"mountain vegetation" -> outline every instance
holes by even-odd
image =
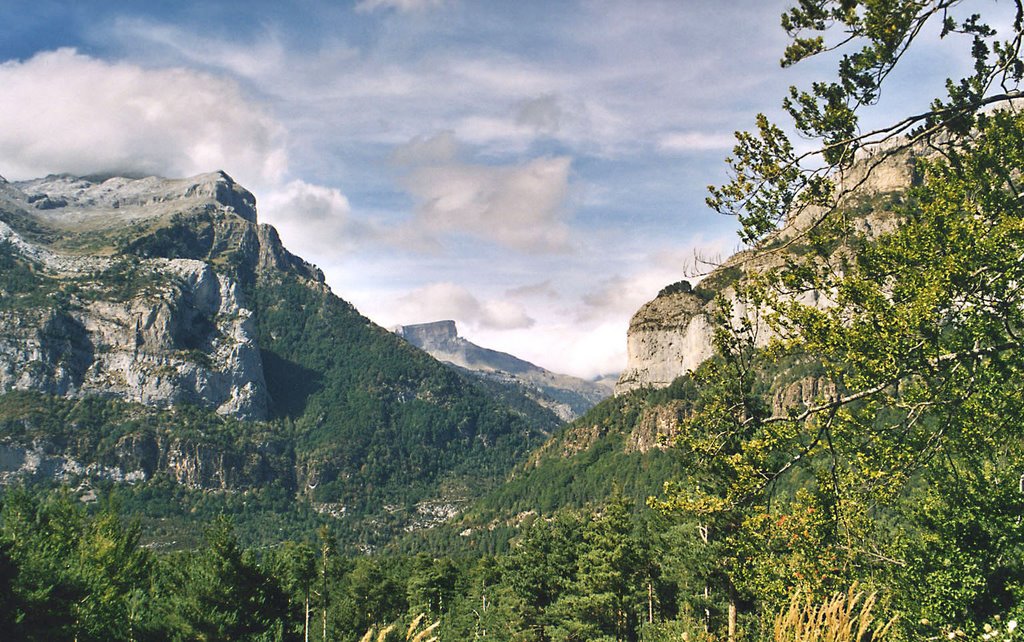
[[[327,288],[315,269],[284,251],[272,230],[257,227],[216,199],[193,209],[187,197],[176,213],[143,228],[139,237],[116,229],[107,235],[117,251],[96,269],[58,272],[32,256],[60,247],[66,232],[51,229],[17,208],[17,193],[9,189],[15,204],[5,208],[4,221],[32,241],[29,252],[9,241],[0,247],[0,302],[10,373],[8,392],[0,396],[0,445],[18,463],[7,470],[13,478],[25,473],[38,482],[101,486],[129,478],[137,483],[117,490],[143,519],[146,539],[195,542],[194,522],[223,511],[240,512],[250,542],[273,540],[342,516],[341,535],[347,546],[376,547],[411,524],[417,528],[443,518],[502,479],[511,466],[562,422],[540,408],[506,405],[481,384],[446,367],[384,329],[375,326]],[[250,400],[246,414],[222,411],[202,395],[218,387],[212,383],[190,389],[191,381],[232,376],[233,396]],[[129,337],[86,329],[104,323],[113,314],[122,315],[114,327],[148,324]],[[224,202],[238,202],[224,187],[239,190],[224,175],[212,175],[212,190]],[[153,364],[141,372],[115,370],[122,348],[134,364],[143,356]],[[219,284],[220,310],[203,307],[213,288],[202,284]],[[170,388],[171,403],[139,403],[138,396],[156,398]],[[86,387],[104,365],[112,370],[91,391]],[[183,279],[172,268],[200,270]],[[148,386],[133,393],[131,380]],[[81,260],[72,254],[66,261],[76,267]],[[22,347],[40,344],[38,353]]]
[[[412,637],[579,642],[586,640],[1016,640],[1024,613],[1024,385],[1024,207],[1024,119],[1015,109],[1024,70],[1024,3],[1015,0],[1007,39],[956,0],[800,0],[782,18],[791,39],[783,63],[832,54],[840,61],[836,77],[790,93],[784,104],[799,134],[822,143],[815,153],[799,154],[782,129],[758,116],[756,133],[741,133],[730,164],[734,180],[711,191],[711,207],[738,216],[749,250],[698,286],[700,303],[712,302],[714,355],[664,389],[642,388],[601,403],[551,436],[488,397],[481,388],[368,322],[285,254],[276,255],[277,271],[255,269],[252,254],[216,252],[202,258],[227,266],[252,309],[270,402],[266,420],[243,420],[185,404],[161,409],[122,400],[14,391],[0,399],[0,421],[7,449],[47,441],[38,461],[72,468],[65,454],[112,469],[145,437],[173,452],[197,448],[238,455],[240,464],[173,478],[166,467],[133,487],[102,476],[87,489],[12,488],[5,492],[0,520],[0,625],[16,639],[367,640],[404,630]],[[926,112],[862,133],[858,115],[877,101],[891,73],[931,27],[951,43],[967,42],[975,66]],[[72,314],[88,296],[8,250],[1,310],[5,314],[52,305]],[[914,183],[884,194],[862,192],[869,174],[899,153],[913,157]],[[143,538],[143,524],[159,519],[156,505],[176,520],[191,505],[193,536],[183,547]],[[217,230],[179,245],[169,236],[131,246],[140,252],[129,266],[207,249]],[[409,520],[388,515],[419,513],[430,497],[441,501],[447,525],[396,539]],[[695,294],[682,282],[665,290],[664,298]]]

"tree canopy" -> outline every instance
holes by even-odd
[[[793,210],[815,205],[830,208],[856,185],[840,185],[835,178],[853,163],[859,149],[902,136],[898,146],[908,147],[916,142],[951,145],[974,130],[979,113],[986,107],[1008,103],[1021,96],[1020,85],[1024,72],[1021,49],[1024,3],[1014,0],[1012,21],[1003,35],[976,13],[979,3],[960,0],[802,0],[782,15],[782,26],[791,38],[781,62],[788,67],[819,55],[839,57],[835,77],[811,83],[810,89],[791,87],[781,106],[792,119],[792,130],[801,137],[821,143],[810,151],[799,153],[784,130],[761,114],[756,117],[756,132],[738,132],[734,155],[727,160],[733,179],[724,186],[710,188],[709,205],[718,212],[738,216],[742,225],[741,237],[749,244],[764,240]],[[935,97],[930,105],[913,114],[894,116],[887,125],[864,132],[859,125],[863,110],[877,104],[888,79],[916,42],[935,33],[947,46],[961,48],[973,61],[972,73],[961,78],[947,78],[945,95]],[[990,12],[1011,3],[985,2]]]
[[[741,133],[729,163],[732,181],[710,189],[709,206],[739,218],[743,240],[776,259],[749,274],[718,302],[717,357],[696,372],[698,399],[677,444],[689,471],[655,503],[664,510],[692,516],[720,565],[705,577],[739,603],[781,606],[795,590],[827,595],[860,580],[885,593],[888,607],[906,616],[899,627],[909,639],[979,627],[991,618],[1021,611],[1024,581],[1020,526],[1004,516],[1020,510],[1024,451],[1023,353],[1024,209],[1020,203],[1024,165],[1024,118],[1015,111],[1021,79],[1022,2],[1012,2],[1013,13],[999,31],[973,11],[984,5],[951,0],[802,0],[781,17],[791,41],[781,62],[785,67],[822,54],[837,57],[836,76],[790,92],[782,102],[795,134],[818,142],[814,152],[798,152],[783,128],[758,115],[755,133]],[[863,110],[877,104],[887,81],[916,42],[933,34],[951,46],[962,46],[974,63],[970,75],[946,80],[946,91],[918,113],[894,116],[888,125],[865,132],[859,126]],[[871,172],[899,157],[914,163],[915,185],[893,192],[869,191]],[[988,3],[989,12],[1008,4]]]

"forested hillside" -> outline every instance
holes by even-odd
[[[0,325],[3,329],[0,409],[1,469],[9,482],[121,488],[134,512],[144,516],[145,538],[169,542],[196,541],[195,521],[223,511],[241,513],[250,541],[276,541],[323,521],[333,521],[347,545],[378,546],[405,527],[422,528],[440,521],[496,483],[561,421],[539,408],[511,409],[482,387],[372,323],[327,288],[317,269],[285,251],[272,228],[256,225],[252,196],[221,173],[184,181],[110,179],[102,183],[60,176],[23,185],[33,196],[6,184],[1,215],[7,239],[0,248]],[[65,219],[54,219],[34,205],[47,190],[62,201]],[[116,215],[138,221],[126,230],[97,205],[97,199],[121,198]],[[53,220],[84,220],[67,230]]]
[[[28,640],[495,640],[544,642],[625,641],[917,642],[923,640],[1020,640],[1024,630],[1024,116],[1018,110],[1024,73],[1024,2],[1005,3],[1008,14],[957,0],[800,0],[781,17],[788,39],[784,67],[819,57],[838,64],[834,76],[789,93],[782,105],[800,142],[759,114],[755,131],[738,133],[727,184],[710,188],[709,206],[737,218],[746,248],[696,286],[680,282],[665,289],[648,312],[678,304],[706,321],[708,356],[672,382],[630,378],[631,392],[606,400],[566,427],[539,426],[487,396],[481,388],[368,322],[327,290],[315,270],[282,250],[263,229],[245,243],[224,244],[223,230],[245,226],[224,209],[184,236],[174,223],[117,250],[130,256],[107,267],[124,276],[98,294],[85,282],[52,279],[21,245],[7,247],[0,321],[32,310],[46,323],[9,324],[40,346],[31,375],[47,389],[9,392],[0,400],[1,462],[16,461],[9,479],[65,480],[66,488],[7,487],[0,516],[0,630]],[[250,372],[240,360],[250,319],[265,379],[221,390],[196,385],[189,403],[146,404],[127,398],[139,389],[162,403],[169,392],[151,381],[101,398],[81,393],[97,381],[90,362],[113,364],[118,347],[86,341],[95,296],[115,310],[122,300],[198,300],[205,267],[182,263],[195,282],[146,271],[200,252],[203,264],[224,269],[220,300],[245,302],[168,338],[139,332],[135,348],[166,340],[175,348],[158,372],[181,380]],[[891,115],[871,129],[862,120],[912,49],[960,47],[973,63],[922,113]],[[872,191],[869,177],[895,158],[912,167],[907,184]],[[58,249],[68,239],[10,216],[32,242]],[[21,359],[19,342],[0,346]]]

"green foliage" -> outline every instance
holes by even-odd
[[[630,510],[630,503],[620,497],[603,506],[562,513],[552,519],[537,519],[525,526],[507,555],[474,557],[395,554],[347,557],[337,551],[335,534],[321,528],[316,539],[290,540],[271,547],[244,548],[231,520],[222,515],[206,520],[205,536],[192,550],[159,552],[141,547],[138,525],[124,523],[117,513],[125,508],[104,498],[92,505],[82,504],[64,490],[40,496],[19,492],[8,494],[0,520],[0,603],[11,605],[11,639],[193,640],[288,640],[357,639],[372,627],[377,635],[389,624],[423,614],[438,625],[430,633],[444,639],[542,640],[653,639],[670,631],[700,631],[701,625],[681,612],[685,578],[673,564],[666,522],[648,523]]]
[[[58,286],[55,281],[41,274],[37,266],[21,258],[9,241],[3,240],[0,244],[0,310],[22,310],[30,308],[49,307],[54,305]]]
[[[169,581],[179,587],[174,594],[175,598],[169,606],[168,620],[179,639],[210,640],[250,640],[277,630],[288,613],[286,596],[277,581],[259,567],[251,555],[240,548],[231,521],[220,517],[207,529],[207,546],[196,554],[187,556],[184,565],[165,566],[163,581]]]
[[[958,0],[801,0],[782,16],[782,25],[792,40],[781,61],[785,67],[822,54],[840,51],[835,79],[813,82],[809,91],[792,87],[782,103],[799,136],[821,142],[818,149],[798,155],[784,131],[759,114],[756,120],[757,134],[739,132],[733,156],[727,160],[734,178],[726,185],[712,188],[708,204],[717,211],[740,217],[743,241],[753,244],[764,240],[791,211],[813,206],[833,207],[851,186],[840,188],[829,172],[851,166],[858,148],[910,132],[916,140],[943,141],[943,136],[965,136],[976,123],[979,110],[986,105],[1004,104],[1019,95],[1019,85],[1024,75],[1024,64],[1021,60],[1022,4],[1016,1],[1017,13],[1008,37],[1002,38],[976,14],[960,14],[959,9],[968,5]],[[933,24],[949,47],[964,44],[974,62],[972,71],[961,79],[946,79],[947,95],[936,99],[928,110],[899,120],[870,132],[859,127],[860,112],[878,101],[885,81],[907,51]]]
[[[665,389],[656,390],[646,389],[606,399],[552,437],[526,462],[520,465],[504,483],[467,509],[466,525],[478,524],[495,519],[507,519],[524,512],[535,511],[548,515],[560,509],[603,504],[616,490],[639,506],[678,471],[678,456],[664,450],[656,434],[644,434],[642,439],[651,441],[643,450],[629,443],[653,424],[652,415],[664,407],[681,401],[681,413],[693,393],[692,381],[684,376]]]
[[[659,297],[666,296],[677,293],[692,293],[693,288],[690,282],[686,280],[682,280],[664,287],[660,290],[657,296]]]
[[[1024,165],[1024,120],[1009,111],[986,112],[980,108],[1016,97],[1024,68],[1020,59],[1022,3],[1008,39],[1001,39],[976,16],[955,18],[960,2],[802,0],[782,20],[793,39],[785,65],[833,49],[824,38],[840,32],[842,56],[835,81],[815,83],[808,93],[793,89],[784,104],[799,133],[822,143],[809,170],[782,130],[759,115],[757,134],[741,134],[732,160],[733,182],[711,191],[710,205],[740,217],[744,241],[786,251],[784,265],[735,282],[740,308],[722,299],[715,343],[719,356],[696,372],[697,395],[677,441],[686,472],[657,505],[700,525],[706,556],[718,561],[702,573],[702,580],[750,616],[747,630],[766,632],[766,614],[775,612],[796,589],[821,598],[858,580],[885,591],[884,610],[903,614],[893,634],[902,639],[976,633],[985,621],[1022,608],[1020,532],[1005,517],[1018,511],[1024,401],[1021,392],[1022,267],[1024,251],[1019,175]],[[966,36],[976,67],[927,112],[874,132],[858,131],[858,110],[875,102],[885,79],[926,24],[937,21],[951,41]],[[922,140],[931,144],[927,159],[919,160],[920,183],[899,198],[858,196],[859,181],[839,182],[859,146],[909,131],[918,130],[877,153],[882,160]],[[890,210],[899,226],[869,237],[855,217],[880,208]],[[816,205],[797,241],[775,235],[781,220]],[[778,363],[810,368],[814,376],[803,381]],[[765,349],[757,337],[766,327],[776,339]],[[827,302],[812,306],[801,293],[816,293]]]
[[[543,436],[542,431],[491,398],[479,386],[428,357],[394,335],[371,324],[346,303],[293,277],[261,281],[254,290],[260,342],[264,352],[267,380],[277,413],[294,423],[299,458],[322,471],[314,494],[318,501],[343,502],[352,515],[380,514],[384,505],[407,506],[438,494],[439,487],[451,489],[449,497],[457,500],[490,487]],[[368,543],[384,541],[388,533]]]
[[[178,213],[173,216],[167,225],[158,228],[147,234],[138,235],[120,242],[119,253],[132,255],[144,258],[158,257],[167,258],[207,258],[214,241],[213,215],[207,212],[185,218]]]
[[[147,598],[150,590],[152,563],[150,555],[139,547],[139,529],[137,524],[124,525],[113,506],[90,518],[67,494],[58,494],[40,502],[23,492],[7,494],[3,508],[0,536],[9,555],[8,562],[17,569],[12,582],[13,623],[10,629],[19,639],[36,640],[50,639],[115,640],[137,639],[157,634],[159,627],[152,619],[153,603]]]
[[[695,412],[685,423],[678,442],[688,475],[670,488],[661,508],[690,515],[707,528],[720,573],[706,579],[760,602],[763,609],[777,608],[796,586],[822,596],[859,578],[888,588],[892,607],[910,615],[899,624],[905,635],[914,636],[914,621],[971,631],[987,618],[1016,609],[1023,569],[1015,531],[1001,516],[1019,511],[1018,473],[1022,465],[1024,400],[1019,385],[1024,369],[1017,336],[1024,304],[1020,290],[1024,229],[1014,180],[1006,168],[1024,167],[1021,119],[1002,112],[982,118],[982,128],[948,160],[924,163],[925,182],[913,190],[898,211],[904,224],[876,239],[865,239],[851,227],[833,227],[841,245],[857,251],[813,252],[750,283],[741,294],[769,312],[762,318],[782,337],[766,350],[755,349],[749,318],[738,321],[726,307],[717,343],[721,357],[700,368]],[[771,375],[771,360],[815,360],[818,395],[781,410],[771,401],[788,379]],[[785,293],[809,290],[834,293],[832,306],[807,306]]]
[[[646,589],[653,582],[650,549],[635,535],[627,504],[622,498],[614,498],[583,530],[583,551],[577,561],[577,585],[572,595],[566,598],[559,611],[564,614],[556,628],[555,639],[576,640],[637,640],[639,623],[649,595]]]

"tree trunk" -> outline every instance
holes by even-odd
[[[322,635],[322,642],[327,642],[327,615],[328,597],[327,590],[328,582],[327,578],[328,550],[328,545],[326,539],[322,545]]]
[[[729,595],[728,618],[728,642],[735,642],[737,623],[737,597],[735,589],[730,581],[729,583],[728,590]]]
[[[305,597],[305,608],[304,631],[304,642],[309,642],[309,624],[310,614],[309,591],[307,586]]]
[[[710,601],[710,585],[705,582],[704,591],[705,606],[704,611],[704,630],[706,634],[710,633],[710,627],[711,615],[710,608],[707,606]],[[706,546],[709,542],[709,527],[705,524],[699,524],[697,529],[702,540]]]
[[[653,587],[652,582],[649,581],[648,584],[648,624],[653,624]]]

